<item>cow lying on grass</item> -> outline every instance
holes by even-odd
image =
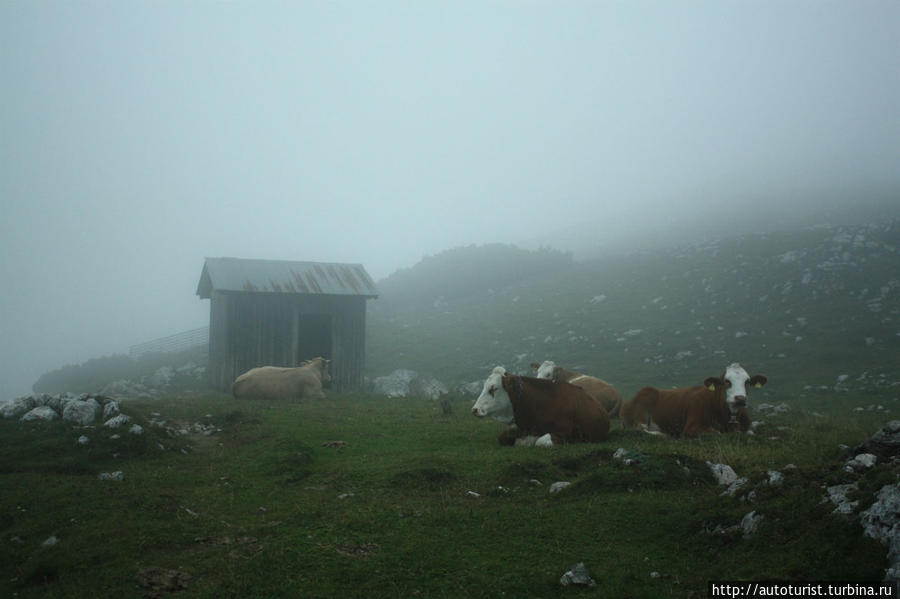
[[[703,387],[698,387],[664,390],[646,386],[621,407],[623,428],[641,428],[648,432],[651,423],[655,423],[663,433],[673,436],[695,437],[703,433],[712,432],[747,431],[751,422],[746,407],[748,385],[760,387],[768,382],[764,375],[750,376],[740,364],[734,363],[727,367],[722,377],[710,377],[705,380]]]
[[[507,373],[504,368],[497,366],[486,380],[481,394],[472,409],[474,415],[480,417],[489,416],[508,425],[514,423],[522,435],[540,436],[537,445],[546,446],[567,442],[599,442],[607,439],[609,428],[609,416],[600,404],[581,388],[565,382],[518,376]],[[502,433],[501,444],[507,438],[508,434]]]
[[[611,418],[618,418],[622,401],[620,393],[610,384],[599,378],[565,369],[548,359],[539,365],[535,362],[531,362],[532,369],[536,371],[536,378],[567,382],[582,388],[591,396],[600,402]]]
[[[303,398],[324,399],[325,397],[322,387],[323,383],[329,382],[331,378],[328,372],[329,361],[320,357],[304,362],[301,366],[293,368],[268,366],[254,368],[240,375],[234,382],[231,389],[235,399],[299,399]]]

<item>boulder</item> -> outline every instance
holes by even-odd
[[[888,458],[900,455],[900,420],[894,420],[889,422],[878,431],[869,439],[856,448],[856,454],[865,453],[870,453],[882,458]]]
[[[62,418],[67,421],[82,425],[88,425],[94,422],[100,409],[99,403],[94,398],[89,398],[85,400],[76,399],[68,402],[63,409]]]
[[[120,409],[119,405],[117,401],[111,400],[104,405],[102,419],[106,421],[114,416],[118,415],[120,413]]]
[[[18,417],[32,410],[36,405],[34,397],[28,396],[14,399],[6,402],[0,405],[0,413],[3,417],[8,418]]]
[[[876,500],[869,509],[860,513],[860,522],[866,536],[875,539],[888,546],[888,554],[889,566],[886,572],[885,580],[900,580],[900,483],[883,486],[876,496]]]
[[[32,421],[36,420],[43,421],[49,421],[57,419],[59,417],[56,411],[48,406],[39,406],[34,408],[22,416],[21,420],[26,421]]]

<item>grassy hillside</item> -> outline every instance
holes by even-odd
[[[691,441],[660,438],[614,428],[608,442],[546,449],[499,447],[496,437],[501,425],[471,417],[468,401],[455,403],[449,416],[432,401],[333,395],[321,402],[240,402],[221,394],[126,402],[122,409],[146,429],[142,436],[52,422],[0,421],[0,596],[47,598],[170,596],[189,597],[544,597],[560,594],[559,577],[575,562],[585,562],[599,589],[567,588],[566,596],[615,597],[703,597],[708,579],[877,580],[882,577],[888,549],[863,536],[858,523],[829,514],[834,506],[820,503],[823,485],[858,480],[860,509],[865,509],[880,486],[896,480],[895,467],[887,462],[859,477],[844,472],[841,444],[854,446],[880,427],[886,415],[852,410],[867,400],[852,394],[817,416],[798,411],[773,418],[754,435],[717,435]],[[756,493],[753,501],[723,495],[704,462],[728,462]],[[747,539],[731,529],[752,509],[763,517],[757,534]],[[629,467],[611,456],[621,446],[642,461]],[[784,472],[784,485],[766,485],[770,468]],[[99,480],[99,473],[121,470],[122,481]],[[557,480],[573,484],[557,495],[548,491]],[[192,422],[220,432],[204,436]],[[91,437],[87,446],[75,442],[81,434]]]
[[[841,387],[897,396],[900,386],[900,220],[869,225],[815,228],[787,233],[753,234],[661,251],[649,251],[579,263],[563,258],[549,264],[542,252],[507,252],[499,261],[492,246],[482,249],[491,258],[481,262],[478,248],[455,249],[378,284],[383,296],[369,305],[369,376],[379,376],[401,367],[425,371],[450,384],[482,380],[495,364],[524,373],[530,362],[548,359],[605,378],[628,395],[644,384],[664,386],[697,384],[735,360],[770,377],[770,393],[809,395],[824,387],[833,390],[840,375],[847,375]],[[467,276],[467,267],[481,271],[478,277]]]

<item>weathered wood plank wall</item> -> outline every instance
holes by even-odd
[[[318,296],[291,294],[214,292],[211,298],[210,319],[209,374],[211,387],[227,392],[236,377],[254,367],[265,365],[293,367],[299,365],[301,361],[315,356],[300,355],[302,347],[307,353],[319,348],[316,354],[331,359],[332,388],[338,390],[359,389],[363,382],[365,342],[365,297],[351,296]],[[315,327],[304,332],[301,323],[303,316],[330,317],[331,339],[325,338],[328,318],[315,318]],[[309,337],[300,339],[306,333]]]

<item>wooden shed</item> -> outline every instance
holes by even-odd
[[[206,258],[197,290],[201,299],[210,299],[209,357],[207,370],[212,388],[227,392],[236,377],[254,367],[266,365],[294,367],[311,358],[321,356],[331,360],[332,388],[339,390],[362,388],[365,359],[365,326],[366,300],[378,297],[375,285],[363,266],[358,264],[280,261],[227,258]]]

